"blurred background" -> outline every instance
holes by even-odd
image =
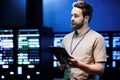
[[[57,60],[55,56],[49,51],[48,46],[52,45],[55,46],[60,46],[63,38],[66,34],[72,31],[70,27],[70,23],[72,4],[74,2],[78,0],[0,0],[0,80],[10,80],[8,79],[17,80],[22,80],[20,79],[29,80],[34,80],[32,79],[41,80],[63,80],[63,71],[60,71],[57,67]],[[92,4],[94,10],[92,19],[89,25],[91,29],[95,30],[104,36],[107,52],[107,61],[104,74],[100,76],[100,80],[119,80],[120,78],[119,73],[120,75],[120,21],[120,8],[119,10],[120,4],[119,6],[120,1],[118,0],[85,0],[88,2]]]

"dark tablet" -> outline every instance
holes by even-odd
[[[71,57],[63,47],[59,47],[49,46],[50,52],[53,53],[61,64],[69,64],[69,62],[68,58],[70,58]]]

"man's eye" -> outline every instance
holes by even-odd
[[[74,15],[74,17],[79,17],[76,15]]]

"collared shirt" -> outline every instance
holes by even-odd
[[[96,62],[105,62],[106,60],[106,53],[105,44],[103,36],[96,32],[92,30],[91,30],[86,34],[85,35],[86,36],[83,35],[80,36],[80,35],[73,38],[72,46],[71,46],[71,45],[72,38],[75,33],[74,31],[70,33],[65,36],[62,42],[62,47],[64,47],[68,53],[69,54],[74,57],[81,62],[85,63],[86,64],[94,64]],[[87,73],[80,69],[76,68],[71,68],[69,67],[65,69],[64,77],[65,79],[66,80],[69,78],[71,79],[69,80],[91,80],[90,74]],[[74,49],[73,53],[71,55],[71,48],[69,47],[73,47],[72,48],[72,50]],[[82,32],[81,31],[81,35],[82,33],[84,34],[84,32],[88,31],[86,30]],[[84,38],[80,41],[80,39],[84,36]],[[79,45],[75,48],[76,44],[77,44]],[[80,42],[79,44],[78,44],[79,40]]]

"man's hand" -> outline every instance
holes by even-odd
[[[74,68],[78,68],[80,64],[80,62],[79,62],[73,57],[72,57],[68,59],[69,61],[69,65]]]
[[[70,58],[69,59],[69,63],[70,67],[77,68],[78,68],[84,71],[93,75],[102,75],[104,71],[105,63],[99,62],[97,62],[93,64],[86,64],[79,61],[73,57],[72,57]]]

